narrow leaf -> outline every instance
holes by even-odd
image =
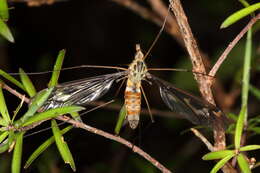
[[[241,146],[240,151],[245,151],[256,150],[260,149],[260,145],[248,145],[246,146],[242,147]]]
[[[242,18],[259,9],[260,9],[260,3],[256,3],[248,7],[242,9],[236,12],[231,15],[222,23],[220,28],[225,28],[233,24]]]
[[[242,108],[239,115],[236,125],[235,136],[234,135],[235,147],[237,149],[241,148],[240,147],[241,138],[243,129],[244,121],[246,109],[246,107],[242,107]]]
[[[251,171],[249,165],[249,164],[243,155],[243,154],[240,153],[237,157],[238,164],[240,168],[243,173],[251,173]]]
[[[9,131],[8,140],[7,139],[8,147],[8,152],[11,152],[13,149],[15,142],[15,140],[17,136],[14,132],[15,131]]]
[[[65,107],[58,108],[47,110],[48,111],[38,113],[26,120],[23,124],[23,126],[27,126],[33,123],[48,119],[57,117],[58,116],[64,114],[75,112],[77,112],[85,109],[84,107],[76,106],[69,106]]]
[[[2,116],[5,121],[6,125],[7,124],[11,121],[10,116],[8,112],[8,111],[5,100],[2,89],[1,84],[0,85],[0,112]]]
[[[247,7],[251,5],[245,0],[239,0],[240,3],[245,7]]]
[[[9,124],[2,118],[0,118],[0,126],[7,126]],[[1,131],[1,130],[0,129],[0,131]]]
[[[8,139],[7,139],[1,143],[0,146],[0,154],[3,153],[9,149],[9,146]]]
[[[241,108],[244,107],[248,107],[248,95],[249,91],[250,75],[251,62],[252,52],[252,29],[249,29],[247,33],[246,42],[245,52],[244,59],[243,67],[242,88],[242,104]],[[246,108],[244,122],[244,124],[247,120],[247,110]]]
[[[260,134],[260,127],[251,127],[247,129],[251,131],[252,131],[258,134]]]
[[[3,141],[4,140],[5,140],[8,135],[8,131],[6,131],[0,134],[0,145]]]
[[[12,161],[12,173],[20,173],[21,164],[22,152],[23,138],[23,134],[25,133],[21,132],[18,134],[17,134],[15,147],[14,149]]]
[[[217,173],[230,159],[234,156],[236,155],[234,154],[230,155],[229,155],[217,162],[217,163],[212,169],[210,172],[211,173]]]
[[[21,83],[13,77],[7,73],[0,69],[0,76],[4,77],[6,79],[14,84],[23,90],[26,91],[23,85],[21,84],[23,83]]]
[[[25,169],[29,167],[34,160],[42,153],[52,144],[55,142],[54,136],[51,137],[43,143],[34,151],[26,162],[24,167]],[[67,127],[62,130],[61,129],[61,133],[62,135],[66,133],[74,127],[70,125],[70,126]]]
[[[249,86],[249,90],[259,101],[260,99],[260,89],[257,88],[252,85]]]
[[[41,91],[34,97],[32,102],[30,106],[28,111],[17,121],[15,122],[15,126],[18,127],[22,124],[28,119],[34,115],[36,111],[40,108],[47,99],[51,93],[53,89],[54,88],[48,88],[46,89]]]
[[[4,21],[0,18],[0,33],[4,38],[13,43],[14,43],[14,39],[12,35],[10,30]]]
[[[233,155],[235,153],[234,150],[220,150],[222,151],[217,151],[211,152],[207,154],[202,157],[203,160],[212,160],[221,159],[227,157],[229,155]]]
[[[9,18],[9,12],[7,2],[7,0],[1,0],[0,3],[0,18],[1,18],[5,21],[7,21]]]
[[[120,132],[121,128],[126,116],[126,109],[124,104],[120,111],[117,122],[114,132],[118,135]]]
[[[59,51],[59,53],[55,64],[54,67],[51,79],[49,83],[48,82],[48,87],[52,87],[57,85],[58,84],[58,80],[61,68],[62,68],[62,66],[66,50],[65,52],[64,48],[63,50]]]
[[[65,142],[60,130],[55,120],[53,120],[51,121],[52,127],[52,129],[56,144],[59,151],[65,163],[71,164],[70,165],[73,171],[76,171],[76,169],[74,161],[72,155],[66,142]]]
[[[78,112],[71,112],[70,114],[74,120],[76,120],[82,122],[82,120]]]
[[[36,95],[36,90],[32,82],[29,77],[24,71],[22,68],[19,68],[20,80],[21,78],[22,83],[24,86],[29,96],[32,97],[35,95]]]

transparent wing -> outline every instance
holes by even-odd
[[[162,99],[167,106],[173,111],[183,116],[194,124],[198,125],[202,125],[211,126],[215,118],[218,117],[224,120],[225,119],[225,115],[224,114],[220,109],[206,101],[190,94],[175,87],[171,84],[156,77],[150,74],[149,75],[149,79],[158,85]]]
[[[125,71],[121,72],[119,72],[110,74],[97,76],[89,78],[73,81],[57,85],[54,89],[51,95],[45,103],[42,108],[42,110],[45,110],[64,106],[75,105],[83,105],[89,102],[96,100],[106,94],[112,85],[114,81],[126,75],[128,73]]]

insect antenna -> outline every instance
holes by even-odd
[[[113,100],[109,100],[111,101],[106,102],[91,109],[86,111],[79,115],[79,117],[80,117],[91,112],[107,105],[115,101]],[[45,128],[35,132],[33,132],[24,136],[25,137],[27,137],[35,135],[39,133],[41,133],[51,129],[51,127],[46,127],[48,128]],[[69,119],[66,121],[62,122],[57,125],[60,126],[66,123],[68,123],[66,122],[68,121],[72,118]]]
[[[151,110],[149,104],[148,100],[146,96],[142,86],[141,85],[141,90],[145,100],[148,110],[152,123],[154,122],[154,121]]]
[[[160,36],[163,31],[166,24],[167,19],[169,14],[170,8],[170,4],[167,11],[167,14],[164,20],[161,28],[156,37],[152,43],[150,47],[146,53],[143,59],[144,61],[150,53],[153,48],[158,40]]]
[[[26,74],[33,75],[38,75],[51,73],[55,71],[63,71],[75,69],[86,68],[98,68],[109,69],[113,69],[125,71],[127,70],[127,68],[114,66],[109,66],[93,65],[79,65],[81,66],[67,67],[57,70],[53,70],[38,72],[26,72]],[[15,75],[20,75],[20,73],[7,73],[10,75],[17,76]]]

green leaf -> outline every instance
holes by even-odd
[[[239,115],[238,120],[236,124],[235,136],[234,137],[235,148],[238,149],[240,148],[240,144],[243,128],[245,115],[246,109],[246,107],[242,107],[242,108]]]
[[[27,126],[36,122],[37,122],[48,119],[57,117],[58,116],[64,114],[75,112],[77,112],[85,109],[84,107],[76,106],[69,106],[65,107],[58,108],[47,110],[48,111],[38,113],[26,120],[22,125],[23,126]]]
[[[247,7],[251,5],[245,0],[239,0],[240,3],[245,7]]]
[[[238,115],[231,113],[229,113],[227,114],[228,118],[229,118],[235,121],[237,121],[238,117]]]
[[[247,33],[246,43],[244,59],[243,69],[242,88],[242,106],[240,107],[247,107],[248,101],[249,86],[250,78],[251,59],[252,55],[252,31],[250,28]],[[247,118],[247,110],[246,108],[244,122],[246,122]]]
[[[0,134],[0,144],[5,138],[6,140],[7,135],[8,137],[9,132],[7,131],[6,131]]]
[[[0,69],[0,75],[6,79],[14,84],[23,90],[26,91],[23,85],[21,84],[23,83],[21,83],[13,77],[7,73]]]
[[[71,167],[74,172],[76,171],[76,169],[74,161],[72,155],[66,142],[65,142],[60,130],[55,120],[52,120],[51,123],[53,133],[57,147],[65,163],[71,164],[70,165]]]
[[[234,156],[236,155],[234,154],[230,155],[229,155],[217,162],[217,163],[212,169],[210,172],[211,173],[217,173],[230,159]]]
[[[60,51],[59,52],[55,65],[54,66],[54,67],[51,79],[49,83],[48,82],[48,87],[52,87],[57,85],[58,83],[58,79],[60,74],[60,70],[61,70],[65,54],[66,51],[64,49]]]
[[[260,99],[260,89],[257,88],[252,85],[249,85],[249,90],[259,101]]]
[[[231,15],[222,23],[220,28],[225,28],[231,25],[239,20],[244,17],[250,14],[259,9],[260,9],[260,3],[256,3],[248,7],[242,9],[236,12]]]
[[[9,12],[8,7],[7,0],[1,0],[0,3],[0,18],[1,18],[5,21],[7,21],[9,18]]]
[[[202,157],[203,160],[212,160],[221,159],[227,157],[228,155],[232,155],[236,153],[235,152],[234,150],[220,150],[222,151],[217,151],[211,152],[207,154]]]
[[[23,137],[24,132],[21,132],[17,134],[15,147],[14,149],[12,161],[12,173],[20,173],[21,163],[22,153]]]
[[[2,89],[1,84],[0,82],[0,112],[2,116],[5,121],[6,125],[7,124],[11,121],[10,116],[8,112],[7,106],[6,105],[5,100]]]
[[[0,154],[8,150],[8,148],[10,152],[11,150],[10,146],[14,146],[12,144],[14,143],[15,137],[14,132],[12,131],[6,131],[8,134],[8,139],[6,139],[2,142],[0,144]],[[1,137],[4,138],[4,136]]]
[[[249,165],[247,161],[243,155],[243,154],[240,153],[237,157],[238,164],[240,168],[243,173],[251,173],[251,171]]]
[[[3,153],[9,149],[9,146],[8,139],[7,139],[1,143],[0,148],[0,154]]]
[[[71,112],[70,114],[74,120],[76,120],[82,122],[82,120],[78,112]]]
[[[0,118],[0,126],[7,126],[9,124],[2,118]]]
[[[118,135],[120,132],[121,128],[126,116],[126,109],[124,104],[120,111],[116,126],[114,132]]]
[[[252,131],[258,134],[260,134],[260,127],[251,127],[247,129],[251,131]]]
[[[19,68],[20,80],[21,78],[22,83],[25,88],[25,89],[31,98],[32,97],[35,95],[36,95],[36,90],[32,82],[29,77],[24,71],[22,68]]]
[[[14,39],[12,35],[10,30],[4,21],[0,18],[0,34],[9,41],[13,43],[14,43]]]
[[[30,106],[28,111],[17,121],[15,122],[15,126],[18,127],[22,124],[28,119],[34,115],[37,110],[41,107],[48,98],[51,93],[53,89],[54,88],[49,88],[45,89],[41,91],[37,94],[36,95],[33,99],[33,100]]]
[[[243,151],[247,151],[256,150],[260,149],[260,145],[249,145],[242,147],[238,150]]]
[[[25,169],[29,167],[34,160],[42,153],[52,144],[55,142],[54,136],[51,137],[43,143],[34,151],[26,162],[24,167]],[[61,129],[61,133],[62,135],[66,133],[74,127],[70,125],[70,126],[67,127],[62,130]]]

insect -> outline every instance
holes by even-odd
[[[44,104],[42,108],[44,110],[71,105],[82,105],[97,100],[108,92],[114,82],[117,82],[123,79],[127,79],[125,94],[125,105],[127,114],[126,117],[131,128],[134,129],[138,126],[141,107],[141,95],[143,94],[149,110],[149,106],[141,84],[143,80],[155,84],[159,87],[159,92],[164,103],[172,110],[183,116],[194,124],[210,126],[213,122],[216,115],[221,116],[225,116],[220,109],[206,101],[190,94],[180,89],[176,88],[171,84],[149,73],[152,69],[148,69],[144,61],[146,56],[143,54],[139,44],[137,44],[135,56],[133,62],[130,64],[128,69],[124,68],[118,68],[123,71],[114,73],[103,75],[93,77],[69,82],[57,85],[54,89],[51,95]]]
[[[149,112],[150,110],[149,105],[142,86],[142,81],[146,81],[150,84],[156,84],[159,88],[160,95],[163,101],[169,108],[197,125],[204,125],[208,126],[212,125],[213,121],[217,117],[224,121],[226,120],[225,114],[218,108],[205,100],[194,96],[182,90],[175,87],[171,84],[149,73],[149,71],[155,70],[159,70],[161,69],[149,68],[148,69],[145,63],[145,58],[147,57],[157,41],[165,26],[167,18],[167,15],[160,30],[146,54],[144,55],[138,43],[136,46],[136,53],[133,61],[128,68],[105,66],[86,66],[84,67],[107,68],[121,70],[120,72],[97,76],[93,77],[69,82],[57,85],[43,106],[42,110],[72,105],[83,105],[98,99],[108,92],[114,82],[117,82],[123,79],[127,79],[126,85],[125,96],[124,94],[125,99],[126,117],[131,128],[134,129],[138,126],[141,107],[141,97],[143,96],[146,102]],[[169,15],[170,6],[167,11]],[[153,120],[152,115],[151,118]]]

